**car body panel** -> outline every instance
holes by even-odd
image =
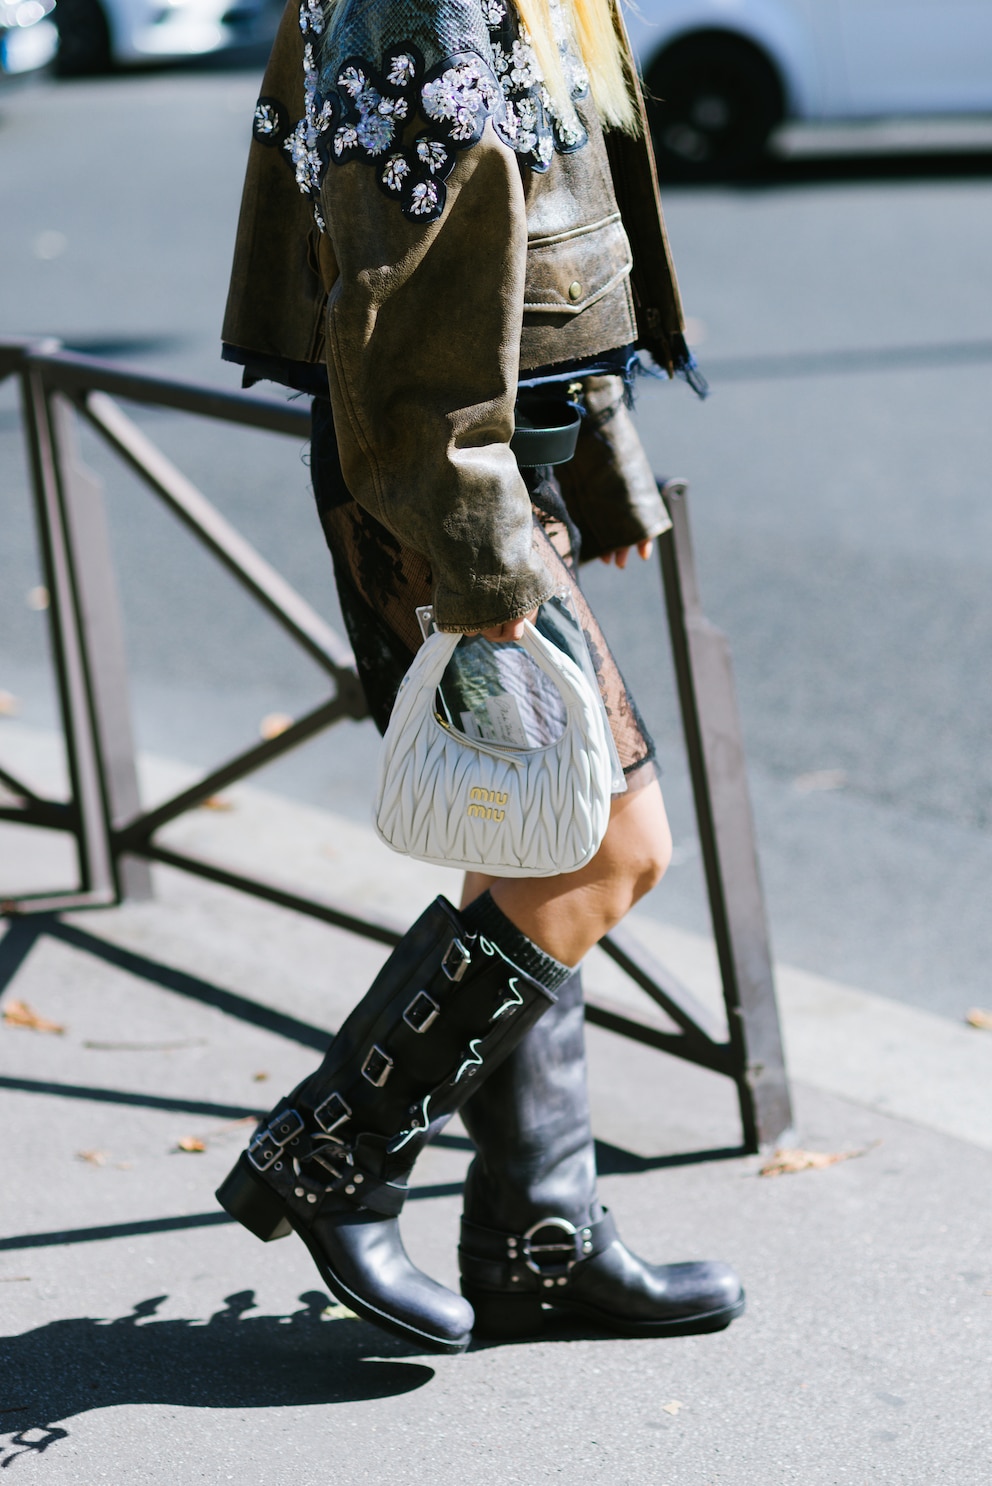
[[[51,17],[56,0],[0,0],[0,77],[24,74],[47,66],[54,57],[58,41],[56,28]]]
[[[237,7],[239,21],[234,26],[225,19],[233,9],[232,0],[100,0],[110,27],[112,56],[116,62],[136,62],[210,53],[238,43],[257,39],[257,29],[265,12],[273,8],[264,0],[241,0]]]
[[[992,0],[639,0],[637,13],[627,12],[628,27],[641,70],[647,77],[659,55],[676,42],[698,33],[718,31],[748,40],[762,51],[781,77],[787,117],[802,120],[832,120],[893,115],[960,113],[992,110]]]

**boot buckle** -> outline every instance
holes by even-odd
[[[415,1032],[419,1034],[425,1033],[433,1024],[440,1014],[440,1005],[425,991],[421,990],[403,1013],[403,1021]]]
[[[314,1117],[324,1134],[330,1134],[351,1117],[352,1111],[350,1107],[339,1093],[333,1092],[314,1112]]]
[[[378,1045],[373,1045],[361,1069],[362,1076],[375,1087],[382,1087],[386,1082],[394,1066],[393,1061]]]
[[[449,946],[441,962],[441,970],[450,981],[458,983],[462,978],[471,962],[471,954],[459,938],[455,937]]]
[[[565,1218],[553,1216],[536,1221],[522,1236],[520,1244],[520,1256],[530,1270],[541,1278],[545,1285],[553,1284],[556,1280],[562,1284],[572,1268],[583,1256],[582,1232]],[[564,1236],[556,1240],[535,1242],[536,1237],[550,1229],[557,1230]]]
[[[247,1150],[248,1159],[261,1172],[267,1171],[281,1155],[286,1144],[297,1138],[304,1129],[303,1119],[295,1109],[289,1109],[274,1117],[252,1137]]]

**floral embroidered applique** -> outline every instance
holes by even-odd
[[[498,135],[537,172],[547,170],[555,152],[574,151],[586,142],[585,132],[573,107],[559,108],[549,94],[527,33],[508,0],[478,0],[490,40],[487,57],[474,50],[455,53],[428,70],[418,48],[403,41],[386,51],[378,66],[362,56],[347,57],[334,71],[321,74],[317,54],[326,23],[320,0],[300,0],[299,23],[303,39],[304,116],[291,128],[283,105],[271,98],[258,99],[253,134],[261,145],[281,148],[292,165],[298,187],[311,202],[318,229],[326,230],[320,211],[320,187],[328,165],[360,160],[373,167],[379,188],[395,199],[409,220],[431,222],[442,216],[447,194],[445,184],[460,150],[477,143],[490,119]],[[564,70],[572,100],[588,94],[588,83],[568,41],[559,37]],[[407,137],[419,118],[425,126]],[[556,33],[565,22],[556,13]]]

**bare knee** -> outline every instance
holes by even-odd
[[[617,921],[660,882],[671,860],[672,850],[671,833],[659,788],[655,785],[630,796],[621,797],[615,802],[613,816],[599,857],[604,881],[609,884],[610,916]]]

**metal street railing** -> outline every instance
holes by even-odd
[[[10,896],[0,907],[6,915],[53,914],[151,895],[150,863],[157,861],[387,944],[397,943],[405,927],[359,909],[166,846],[156,836],[168,822],[344,718],[360,719],[368,713],[349,647],[123,412],[114,397],[304,439],[310,434],[308,409],[142,374],[38,342],[0,340],[0,380],[18,379],[42,566],[50,597],[50,636],[69,773],[69,799],[47,799],[0,765],[0,780],[16,803],[0,806],[0,820],[69,834],[75,843],[79,880],[63,891]],[[140,805],[121,619],[101,486],[77,457],[76,422],[79,414],[327,676],[332,695],[277,736],[246,749],[152,810]],[[659,540],[664,597],[729,1034],[680,982],[621,927],[601,942],[606,953],[665,1012],[675,1031],[646,1024],[596,1000],[586,1006],[589,1021],[732,1078],[738,1091],[745,1150],[776,1140],[792,1120],[731,663],[726,640],[702,614],[692,552],[684,481],[670,481],[661,486],[673,529]]]

